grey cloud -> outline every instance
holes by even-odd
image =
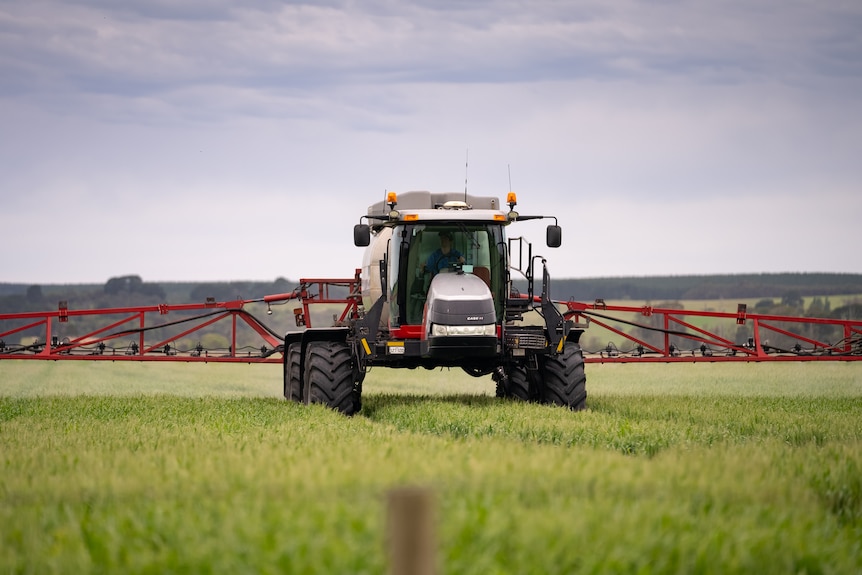
[[[197,217],[211,205],[266,211],[275,230],[236,230],[264,245],[272,232],[283,242],[285,212],[314,209],[313,194],[344,206],[347,230],[372,195],[386,188],[458,189],[464,182],[464,150],[470,148],[470,186],[479,194],[507,189],[506,166],[511,161],[515,187],[524,192],[524,210],[557,213],[587,247],[591,241],[629,244],[636,225],[660,221],[664,211],[694,221],[722,207],[728,230],[747,206],[802,205],[813,195],[840,207],[845,220],[860,210],[858,152],[862,144],[861,8],[855,3],[769,0],[701,2],[620,0],[567,2],[350,1],[313,2],[168,0],[116,2],[107,0],[0,2],[0,117],[6,137],[0,140],[1,194],[7,199],[1,214],[22,238],[32,227],[64,229],[62,198],[94,205],[86,217],[131,221],[147,207],[147,225],[168,207],[190,227],[170,231],[170,245],[182,245],[186,236],[206,236],[214,223]],[[341,274],[354,267],[356,254],[348,253],[344,263],[324,262],[317,252],[298,273]],[[829,220],[809,222],[806,231],[824,241],[834,236]],[[262,278],[294,273],[270,260],[271,271],[241,273]],[[626,226],[600,225],[614,218],[614,205],[626,205]],[[639,263],[681,273],[678,261]],[[146,245],[114,255],[118,260],[133,251],[143,267]],[[582,216],[597,224],[586,234],[575,231]],[[572,249],[570,273],[580,273],[579,249]],[[340,259],[343,237],[330,240]],[[34,253],[49,254],[52,247],[33,245]],[[39,258],[40,269],[58,269]]]
[[[68,92],[113,96],[126,99],[157,98],[183,106],[176,94],[193,87],[268,93],[270,99],[296,100],[306,94],[337,101],[344,86],[384,87],[411,84],[448,84],[613,81],[657,82],[677,78],[700,83],[795,82],[815,88],[825,75],[860,76],[857,52],[860,13],[851,6],[809,6],[779,2],[694,4],[681,2],[647,3],[629,1],[564,3],[456,2],[291,3],[266,1],[244,3],[187,1],[119,3],[92,0],[87,2],[21,4],[10,8],[2,19],[0,92],[9,96],[35,94],[60,107]]]

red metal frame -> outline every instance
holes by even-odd
[[[45,338],[27,349],[0,348],[0,359],[183,361],[262,363],[280,363],[282,359],[278,349],[284,340],[243,308],[251,303],[279,304],[294,300],[300,304],[293,311],[297,328],[312,327],[311,305],[326,304],[340,311],[332,315],[334,325],[341,325],[360,316],[361,294],[360,270],[351,278],[304,278],[293,292],[269,295],[259,299],[221,302],[210,300],[200,304],[161,305],[73,311],[62,301],[57,311],[0,314],[0,329],[11,324],[19,324],[0,332],[0,341],[20,332],[41,328]],[[631,343],[638,351],[624,353],[609,348],[608,353],[587,354],[586,361],[592,363],[634,362],[757,361],[862,361],[862,320],[851,320],[751,314],[740,304],[736,313],[608,305],[598,300],[591,304],[573,301],[559,302],[566,318],[600,327]],[[231,346],[228,353],[213,354],[203,349],[180,353],[169,347],[177,341],[225,319],[231,320]],[[739,344],[695,325],[686,319],[695,317],[725,319],[744,326],[750,322],[753,334],[750,343]],[[62,342],[54,341],[54,322],[65,323],[80,316],[122,317],[96,329]],[[203,311],[203,315],[179,320],[192,325],[180,333],[154,342],[146,342],[145,333],[177,322],[156,323],[152,316],[161,317],[180,311]],[[660,316],[663,345],[654,345],[615,326],[614,321],[637,325],[638,318]],[[834,345],[781,328],[777,323],[788,323],[801,326],[820,325],[840,328],[845,337],[840,344]],[[260,354],[237,354],[237,331],[238,319],[261,337]],[[800,349],[796,353],[768,348],[763,332],[774,333],[795,340]],[[136,341],[123,351],[93,348],[132,335]],[[408,339],[422,335],[418,326],[403,326],[393,332],[392,336]],[[681,351],[675,342],[685,341],[704,346],[699,354],[696,348]],[[122,327],[134,322],[136,327]],[[347,296],[335,294],[338,289]]]
[[[573,301],[565,302],[564,317],[604,328],[636,346],[634,352],[622,353],[615,349],[585,357],[586,361],[592,363],[727,361],[862,361],[862,320],[848,320],[747,313],[745,306],[740,304],[736,313],[657,308],[649,306],[636,307],[605,304],[601,299],[591,304]],[[684,320],[685,316],[733,320],[737,326],[751,322],[752,336],[747,344],[738,344]],[[614,321],[636,325],[638,317],[660,316],[662,327],[658,329],[663,333],[663,346],[653,345],[612,325]],[[823,342],[780,327],[771,322],[789,323],[801,326],[819,325],[840,328],[844,337],[838,345]],[[764,332],[771,332],[793,339],[799,347],[797,351],[787,350],[779,351],[766,346]],[[672,340],[701,343],[702,349],[681,350]],[[628,314],[623,316],[608,316],[606,312]]]
[[[211,300],[198,304],[139,306],[85,310],[70,310],[64,301],[56,311],[0,314],[0,330],[9,323],[26,323],[0,332],[0,341],[24,331],[40,328],[45,337],[28,349],[13,349],[7,344],[0,351],[0,359],[175,361],[194,362],[282,363],[281,353],[273,352],[283,343],[283,339],[272,334],[267,326],[244,309],[247,304],[264,303],[271,309],[271,305],[296,300],[301,304],[294,311],[297,327],[312,327],[310,305],[323,304],[343,306],[335,318],[336,323],[343,323],[349,318],[358,317],[361,294],[360,269],[353,278],[319,279],[301,279],[299,287],[294,292],[269,295],[259,299],[218,302]],[[187,353],[180,353],[169,347],[178,340],[223,320],[231,321],[231,345],[228,353],[210,354],[206,349],[197,349]],[[70,318],[94,316],[107,318],[124,316],[96,329],[62,342],[54,341],[54,322],[67,323]],[[154,317],[166,316],[173,312],[185,312],[190,311],[210,312],[195,317],[179,320],[191,324],[189,328],[155,343],[147,343],[144,338],[147,331],[171,325],[173,322],[156,323]],[[237,319],[261,337],[260,354],[237,353]],[[130,345],[124,351],[99,345],[131,336],[135,337],[134,346]],[[336,288],[347,289],[347,297],[337,297],[330,292]],[[121,327],[136,321],[135,327]]]
[[[266,296],[262,299],[268,303],[288,299],[298,299],[302,305],[301,312],[295,310],[297,327],[312,327],[310,305],[319,304],[329,304],[344,305],[342,311],[333,318],[335,325],[343,325],[348,318],[357,318],[359,314],[359,307],[362,301],[361,288],[361,268],[356,268],[354,278],[323,278],[301,279],[299,288],[290,294],[280,294],[273,296]],[[344,297],[331,296],[331,290],[336,288],[346,289],[348,294]]]

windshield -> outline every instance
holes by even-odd
[[[415,325],[421,323],[428,287],[435,274],[461,271],[475,275],[484,281],[491,291],[499,320],[507,281],[504,253],[505,249],[502,226],[498,224],[453,222],[436,222],[432,224],[421,224],[400,226],[395,229],[390,247],[391,319],[392,323]],[[399,291],[399,285],[407,288]]]

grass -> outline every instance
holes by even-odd
[[[362,414],[349,419],[317,406],[308,407],[280,401],[280,366],[16,361],[1,361],[0,370],[0,573],[204,572],[263,573],[385,573],[385,492],[398,485],[428,485],[436,492],[440,573],[674,572],[845,573],[862,571],[862,364],[588,365],[589,410],[581,412],[495,400],[491,382],[455,372],[373,370],[368,376]]]

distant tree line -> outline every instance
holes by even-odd
[[[146,296],[155,296],[160,298],[164,298],[166,294],[163,288],[159,285],[155,283],[144,283],[140,276],[133,275],[110,278],[104,286],[103,290],[105,294],[114,295],[125,293],[132,294],[140,294]]]
[[[66,301],[71,309],[94,309],[158,304],[163,303],[179,304],[186,303],[201,303],[212,297],[219,301],[239,299],[251,299],[271,294],[291,291],[296,285],[282,276],[271,282],[164,282],[160,283],[146,282],[138,275],[126,275],[109,278],[105,284],[74,284],[70,285],[54,284],[46,285],[0,284],[0,312],[7,313],[42,311],[56,307],[59,301]]]
[[[628,299],[638,301],[706,300],[719,299],[747,299],[765,297],[783,298],[789,295],[799,297],[857,294],[862,294],[862,274],[806,273],[782,273],[776,274],[696,275],[683,276],[623,277],[567,279],[552,279],[552,296],[556,299],[573,299],[579,301],[592,301],[597,298],[609,300]]]
[[[219,301],[226,301],[238,299],[252,298],[270,294],[288,292],[296,286],[284,278],[279,278],[272,282],[241,282],[237,281],[227,282],[216,282],[197,284],[189,293],[189,300],[193,302],[205,301],[209,296]]]

